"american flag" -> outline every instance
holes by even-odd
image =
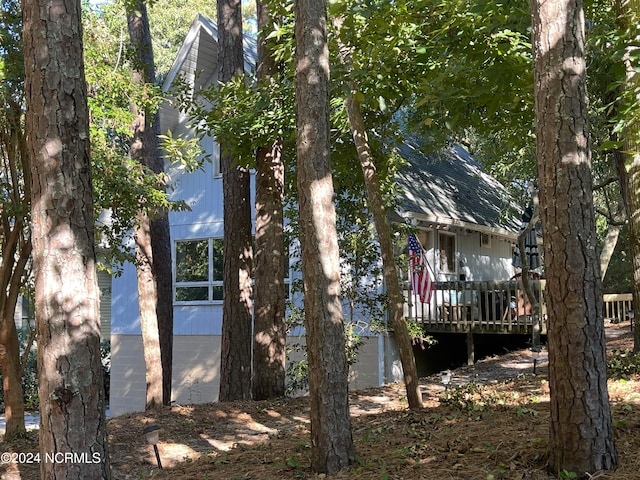
[[[429,266],[423,253],[422,248],[414,234],[410,234],[408,241],[408,251],[412,290],[418,293],[422,303],[429,303],[434,289],[434,285]]]

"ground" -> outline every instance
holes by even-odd
[[[546,353],[542,352],[536,360],[536,375],[533,371],[534,352],[523,350],[483,360],[472,366],[452,371],[452,383],[446,390],[439,375],[421,379],[425,408],[418,411],[408,411],[402,384],[396,384],[351,393],[352,429],[357,453],[351,465],[331,479],[442,479],[485,480],[512,479],[542,480],[553,479],[545,471],[548,440],[549,409]],[[108,421],[113,479],[256,479],[323,478],[309,470],[309,426],[308,404],[305,398],[259,402],[238,402],[172,407],[156,413],[126,415]],[[636,375],[624,380],[608,380],[619,461],[617,472],[592,472],[592,478],[640,480],[640,377]],[[608,350],[610,355],[632,347],[632,335],[627,324],[607,326]],[[37,468],[24,465],[0,466],[3,479],[39,479]],[[143,427],[152,423],[161,427],[159,449],[163,470],[157,468],[154,452],[142,435]],[[4,447],[2,451],[37,452],[37,439],[33,437]],[[563,478],[572,478],[570,471]]]

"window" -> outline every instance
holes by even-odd
[[[480,233],[480,243],[481,247],[486,248],[491,248],[491,236],[487,234],[483,233]]]
[[[453,274],[456,272],[455,256],[456,252],[455,239],[455,235],[446,233],[440,232],[438,236],[439,252],[439,272]]]
[[[223,300],[223,238],[210,239],[184,240],[175,242],[175,259],[176,265],[175,272],[175,302],[210,302]],[[285,281],[287,298],[291,296],[290,287],[290,271],[288,249],[285,249]]]
[[[176,277],[175,302],[188,302],[221,301],[223,294],[222,280],[223,276],[223,239],[201,239],[201,240],[176,241]]]

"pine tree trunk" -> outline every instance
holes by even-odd
[[[40,407],[40,453],[43,458],[71,452],[88,460],[81,462],[40,462],[41,479],[110,479],[100,345],[99,296],[94,247],[94,219],[90,164],[89,124],[83,59],[81,1],[51,1],[27,0],[22,3],[27,112],[25,120],[33,174],[32,207],[32,233],[35,280],[35,307],[38,342],[38,364]]]
[[[630,248],[632,259],[633,278],[634,280],[633,284],[634,326],[634,352],[640,352],[640,329],[638,326],[640,323],[640,153],[637,152],[632,155],[631,161],[627,169],[627,176],[629,196],[629,206],[630,214],[629,218]],[[635,149],[638,150],[638,145],[634,145]]]
[[[146,372],[146,382],[147,388],[145,408],[150,409],[170,404],[171,394],[173,327],[173,310],[171,280],[171,249],[168,216],[166,212],[143,211],[139,213],[135,233],[140,316]],[[142,91],[155,84],[155,66],[149,21],[145,1],[138,1],[136,5],[129,7],[127,11],[128,29],[136,60],[132,78]],[[135,105],[131,105],[135,118],[132,125],[131,157],[139,162],[154,174],[161,174],[164,170],[164,162],[159,153],[158,143],[159,123],[158,115],[146,111]]]
[[[234,158],[225,152],[225,146],[221,144],[221,165],[223,185],[224,222],[223,307],[223,318],[221,348],[220,387],[219,401],[251,399],[252,335],[252,291],[251,278],[252,256],[250,188],[250,175],[246,168],[234,165]],[[219,0],[217,9],[218,19],[218,78],[220,82],[228,82],[236,75],[242,75],[244,71],[244,61],[243,57],[241,4],[240,0]]]
[[[282,159],[282,142],[279,138],[269,146],[258,148],[256,156],[256,214],[254,268],[255,281],[254,296],[253,369],[252,391],[254,401],[284,396],[285,392],[286,331],[285,312],[285,256],[283,200],[284,196],[284,167]],[[264,35],[259,32],[258,43],[258,80],[265,83],[276,81],[277,69]],[[270,22],[268,7],[262,2],[257,0],[258,32]]]
[[[158,330],[162,370],[162,403],[167,406],[171,404],[172,390],[173,334],[173,293],[172,278],[173,280],[170,228],[167,212],[162,212],[159,216],[151,220],[151,245],[153,253],[153,268],[156,285],[156,290],[158,297],[156,305],[156,314]],[[155,170],[156,174],[160,172]]]
[[[369,208],[373,216],[377,232],[382,255],[383,271],[389,302],[389,315],[398,347],[403,370],[404,380],[408,402],[410,409],[417,409],[423,406],[413,348],[404,317],[404,301],[396,268],[391,229],[382,198],[380,183],[368,140],[359,103],[352,93],[346,100],[346,109],[358,155],[364,176]]]
[[[295,6],[296,71],[296,94],[298,193],[302,275],[304,292],[304,309],[309,377],[309,387],[311,427],[311,456],[312,468],[315,472],[332,474],[346,466],[354,453],[348,399],[348,371],[341,301],[339,259],[330,157],[329,98],[329,59],[326,28],[326,2],[314,0],[300,0]]]
[[[145,363],[145,377],[146,387],[145,410],[153,409],[161,407],[163,403],[162,365],[161,360],[159,331],[156,310],[158,294],[152,268],[153,262],[153,255],[151,245],[150,221],[146,213],[139,213],[137,217],[135,231],[136,268],[138,289],[138,298],[140,317],[140,322],[143,344],[143,355]]]
[[[640,319],[640,146],[637,137],[640,120],[637,113],[631,113],[627,125],[621,133],[624,143],[618,164],[621,180],[621,191],[627,208],[633,273],[633,291],[634,321],[636,326],[634,330],[634,352],[640,352],[640,330],[637,326]],[[640,0],[622,0],[614,3],[618,9],[616,21],[619,28],[628,34],[629,38],[635,40],[635,45],[631,41],[625,56],[626,81],[621,90],[636,92],[636,101],[638,96],[638,88],[640,84],[640,77],[637,72],[632,58],[637,55],[637,43],[640,38],[640,29],[638,25],[637,18],[640,13]]]
[[[549,468],[556,474],[563,470],[574,472],[579,476],[615,468],[617,462],[607,385],[602,290],[596,244],[590,153],[588,142],[586,67],[584,48],[584,19],[581,1],[557,2],[534,0],[532,6],[537,153],[542,227],[544,237],[548,327],[550,405],[550,446]]]

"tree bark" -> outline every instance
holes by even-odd
[[[403,373],[409,408],[414,409],[423,408],[422,398],[412,345],[404,317],[404,302],[397,271],[393,249],[392,235],[386,210],[382,199],[381,188],[376,168],[371,151],[358,100],[353,92],[346,99],[345,105],[354,141],[364,176],[368,205],[374,219],[382,256],[383,272],[389,303],[389,314],[399,352]]]
[[[40,462],[41,479],[109,479],[110,473],[100,350],[99,294],[94,247],[94,219],[90,163],[89,124],[83,59],[81,1],[27,0],[22,2],[26,97],[27,108],[25,120],[33,172],[32,205],[32,233],[35,280],[35,306],[38,341],[38,364],[40,407],[40,457],[71,453],[87,458],[86,462]]]
[[[556,474],[563,470],[575,472],[579,476],[615,468],[617,462],[607,385],[602,290],[596,244],[590,153],[588,142],[586,67],[584,48],[584,16],[581,1],[555,2],[533,0],[533,38],[537,151],[542,225],[544,240],[547,289],[550,408],[550,446],[549,468]]]
[[[147,388],[145,408],[149,409],[171,404],[171,392],[173,331],[172,276],[170,233],[167,212],[151,212],[143,206],[137,217],[135,232],[140,319],[146,370],[146,384]],[[128,30],[135,56],[133,79],[143,92],[155,84],[155,66],[149,21],[145,1],[139,0],[136,5],[127,7]],[[164,172],[164,162],[160,155],[158,146],[159,118],[157,114],[132,104],[131,108],[135,116],[132,126],[132,139],[130,149],[132,159],[137,160],[154,174],[159,175]]]
[[[7,100],[0,136],[0,151],[2,155],[3,167],[8,180],[6,192],[8,205],[1,207],[0,232],[2,259],[0,263],[0,340],[0,367],[2,371],[6,423],[4,439],[9,439],[25,432],[23,391],[22,386],[22,366],[19,341],[14,316],[21,289],[28,274],[28,261],[31,256],[31,247],[30,232],[26,225],[30,204],[30,166],[26,150],[23,126],[19,120],[22,114],[20,104]]]
[[[311,426],[311,456],[312,468],[315,472],[332,474],[347,465],[354,452],[349,413],[348,376],[340,287],[339,257],[330,158],[329,98],[329,58],[327,40],[327,25],[326,2],[317,0],[300,0],[295,7],[296,73],[295,98],[296,102],[297,178],[302,273],[304,294],[304,309],[309,376],[309,386]]]
[[[251,399],[252,335],[252,290],[251,279],[252,257],[250,179],[248,169],[235,165],[233,156],[225,153],[225,145],[221,145],[221,165],[223,185],[224,254],[223,318],[221,348],[220,387],[219,401]],[[218,0],[218,81],[227,83],[235,76],[244,74],[244,61],[243,57],[241,3],[239,0]]]
[[[636,326],[634,330],[634,352],[640,352],[640,330],[637,326],[640,319],[640,145],[637,138],[639,123],[638,114],[632,114],[628,124],[621,133],[624,145],[618,161],[619,175],[621,182],[621,190],[627,211],[629,222],[630,249],[632,261],[633,275],[633,297],[634,319]],[[637,19],[640,12],[640,0],[620,0],[615,2],[618,13],[617,22],[618,26],[629,35],[629,38],[635,40],[635,45],[640,38],[640,31],[638,27]],[[632,56],[637,55],[637,46],[630,45],[625,56],[626,80],[622,89],[631,92],[636,92],[636,101],[639,96],[637,92],[640,85],[640,79],[631,60]]]
[[[253,371],[252,390],[254,401],[285,396],[286,329],[285,314],[285,256],[283,199],[284,195],[284,167],[282,159],[282,140],[278,138],[271,145],[258,148],[256,155],[256,187],[255,266],[253,354]],[[257,1],[258,32],[258,65],[257,69],[258,81],[264,83],[275,82],[278,72],[267,41],[262,31],[270,22],[269,9],[263,1]]]
[[[135,231],[136,270],[138,287],[138,298],[140,317],[140,323],[143,345],[143,355],[145,363],[145,379],[146,385],[145,410],[160,408],[163,404],[162,366],[160,347],[160,338],[156,310],[156,305],[158,298],[158,294],[153,273],[153,255],[151,244],[150,218],[141,211],[137,216]]]

